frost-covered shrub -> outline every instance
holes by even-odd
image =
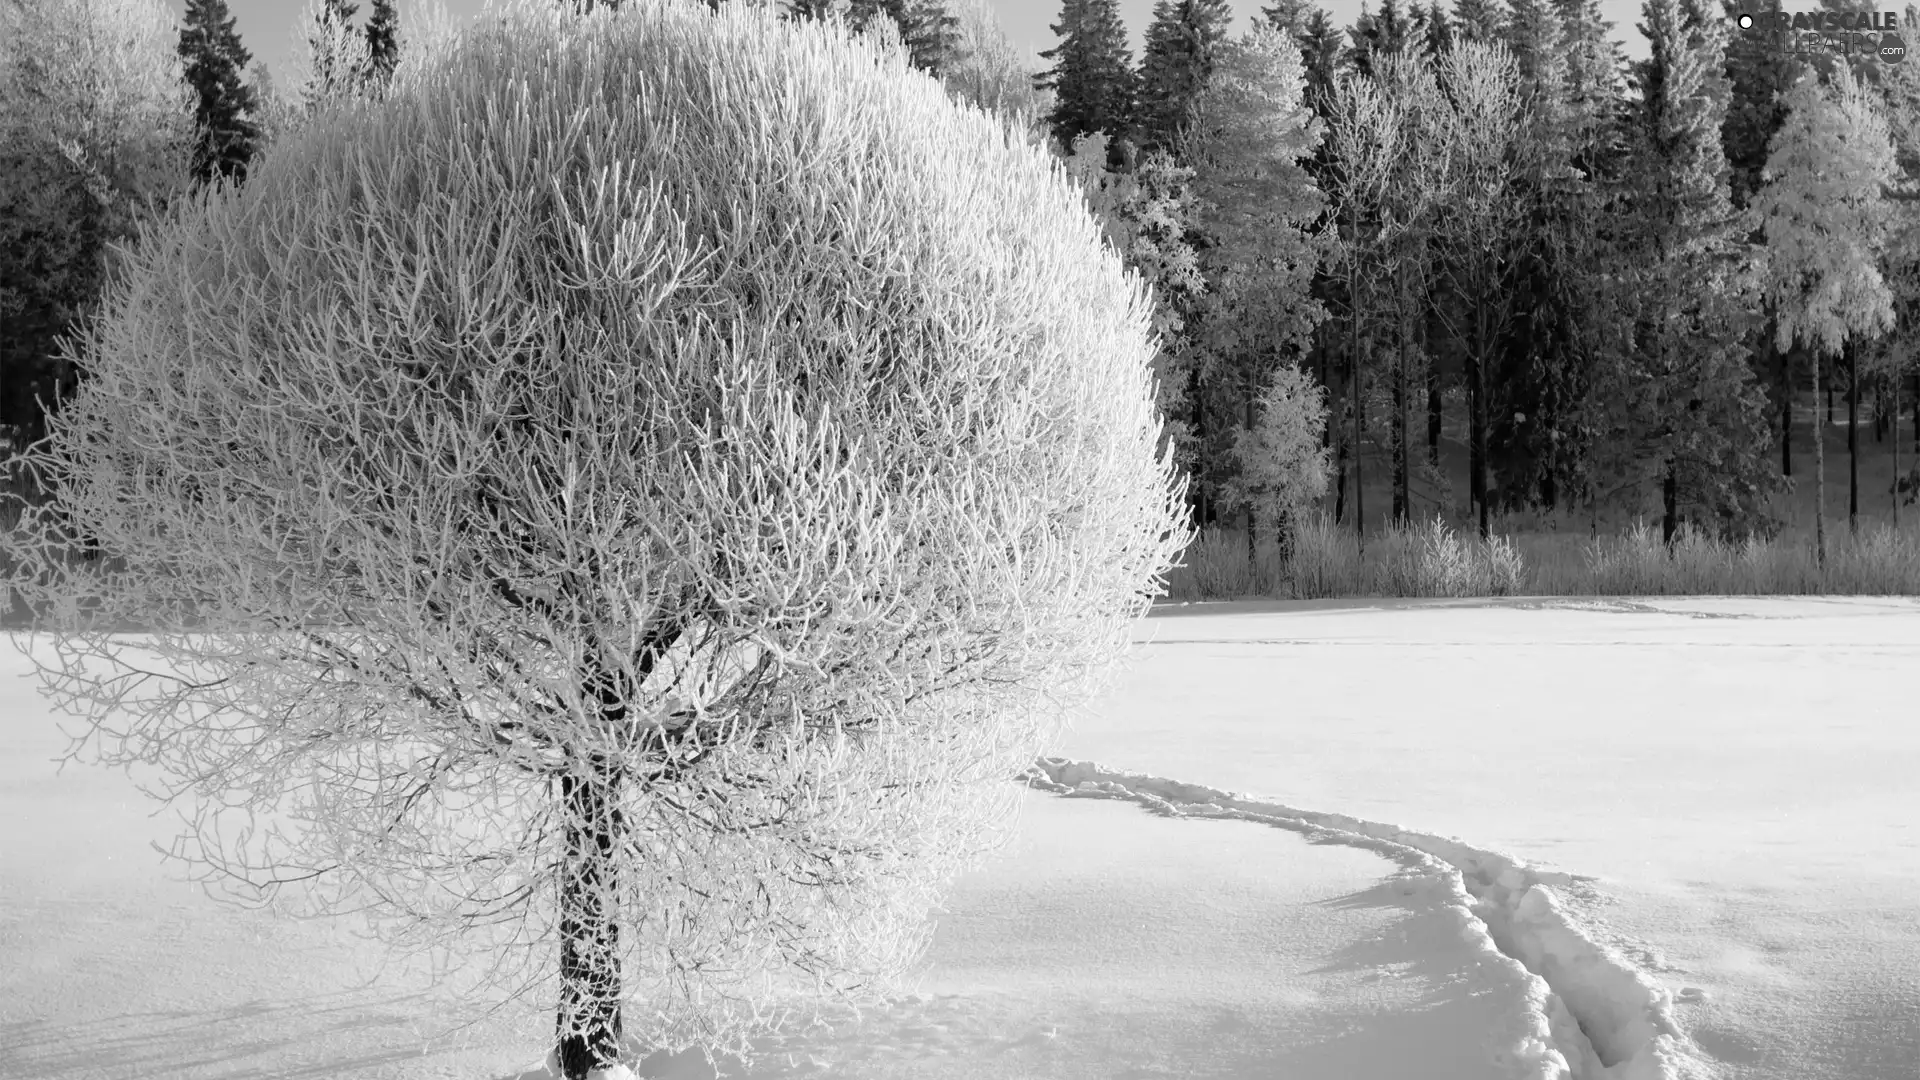
[[[583,16],[529,0],[405,58],[387,96],[332,104],[263,159],[242,190],[216,189],[146,235],[73,348],[93,375],[29,456],[54,496],[0,541],[41,627],[68,639],[45,677],[57,703],[113,718],[81,742],[109,764],[141,759],[204,793],[247,792],[239,807],[203,800],[184,853],[267,891],[276,868],[327,868],[286,900],[322,911],[367,908],[399,943],[451,945],[493,969],[500,987],[558,1002],[568,1076],[619,1057],[622,1019],[646,1046],[742,1049],[772,1008],[828,995],[869,998],[918,955],[940,889],[994,842],[1019,793],[1011,783],[1067,709],[1101,690],[1188,529],[1153,400],[1150,304],[1053,158],[868,40],[749,8],[638,0]],[[98,535],[114,566],[78,574],[56,556],[76,528]],[[283,810],[286,832],[234,833],[231,815]],[[111,636],[125,622],[155,630],[150,648]]]

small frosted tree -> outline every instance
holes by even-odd
[[[1237,472],[1223,487],[1223,504],[1235,509],[1245,508],[1260,527],[1270,529],[1279,542],[1283,567],[1289,561],[1299,514],[1325,496],[1332,473],[1331,448],[1325,445],[1328,411],[1324,387],[1296,364],[1286,363],[1274,372],[1271,383],[1257,401],[1255,423],[1237,432],[1233,450]]]
[[[93,375],[46,439],[14,458],[54,495],[0,539],[0,564],[59,654],[33,653],[51,699],[92,721],[71,753],[156,766],[193,825],[175,852],[252,898],[322,913],[363,910],[399,946],[461,948],[515,998],[557,1003],[556,1055],[569,1079],[616,1068],[628,1045],[736,1051],[789,1010],[874,997],[920,955],[944,883],[999,839],[1020,792],[1011,782],[1065,715],[1104,687],[1165,572],[1190,538],[1153,401],[1151,306],[1053,159],[872,42],[756,10],[640,0],[581,16],[532,0],[402,59],[388,99],[345,102],[264,157],[243,189],[218,188],[143,235],[73,352]],[[83,569],[61,555],[76,528],[93,531],[110,557]]]
[[[1777,314],[1777,344],[1784,352],[1798,341],[1814,349],[1813,392],[1817,403],[1820,395],[1820,355],[1836,352],[1858,337],[1876,336],[1894,328],[1893,295],[1876,261],[1887,240],[1891,215],[1884,201],[1885,188],[1895,180],[1895,160],[1887,125],[1844,65],[1838,65],[1831,90],[1811,72],[1805,73],[1784,100],[1790,115],[1772,141],[1762,186],[1749,207],[1750,225],[1765,229],[1765,288]],[[1815,520],[1817,561],[1824,567],[1826,548],[1824,522],[1824,435],[1815,424]]]

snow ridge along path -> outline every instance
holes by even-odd
[[[1017,779],[1062,796],[1127,799],[1168,816],[1234,818],[1261,822],[1305,833],[1311,840],[1365,847],[1393,857],[1415,875],[1436,877],[1462,915],[1462,935],[1486,954],[1486,963],[1508,967],[1525,1008],[1505,1031],[1490,1032],[1489,1052],[1501,1078],[1517,1080],[1713,1080],[1717,1072],[1672,1017],[1672,994],[1616,951],[1592,940],[1561,896],[1592,896],[1589,877],[1535,869],[1514,858],[1445,838],[1336,814],[1318,813],[1164,778],[1106,770],[1092,762],[1043,757]]]

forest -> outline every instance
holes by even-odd
[[[1810,48],[1774,0],[1743,30],[1733,2],[1647,0],[1635,26],[1651,56],[1630,63],[1595,0],[1460,0],[1451,8],[1388,0],[1343,29],[1310,0],[1279,0],[1236,36],[1227,0],[1158,0],[1137,63],[1115,0],[1065,0],[1037,64],[1009,42],[983,0],[785,0],[783,18],[840,20],[854,33],[882,33],[956,101],[996,112],[1076,178],[1116,252],[1155,292],[1160,402],[1200,536],[1174,580],[1176,594],[1570,591],[1677,590],[1913,592],[1920,553],[1899,522],[1919,487],[1920,377],[1912,346],[1920,257],[1912,210],[1920,161],[1915,68],[1865,49]],[[9,51],[0,282],[0,432],[31,443],[85,374],[59,343],[91,313],[117,252],[148,220],[211,184],[244,185],[248,166],[343,97],[380,98],[409,43],[393,0],[376,0],[363,24],[347,0],[310,2],[297,86],[283,93],[241,42],[224,0],[191,0],[177,25],[161,0],[7,0]],[[1834,24],[1870,25],[1869,5],[1825,0]]]

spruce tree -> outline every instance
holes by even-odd
[[[1425,23],[1424,46],[1429,56],[1437,61],[1441,57],[1451,50],[1455,36],[1453,24],[1440,4],[1439,0],[1434,0],[1431,6],[1422,12]]]
[[[1298,40],[1306,72],[1308,100],[1324,119],[1329,113],[1329,99],[1342,56],[1342,33],[1324,9],[1316,7],[1306,17],[1305,28]]]
[[[1454,29],[1457,40],[1490,44],[1503,39],[1508,15],[1500,0],[1456,0],[1454,11]]]
[[[914,68],[937,77],[951,59],[957,36],[958,19],[948,13],[943,0],[852,0],[847,9],[848,22],[857,31],[868,31],[876,19],[885,18],[894,22]]]
[[[392,0],[373,0],[372,10],[364,31],[367,47],[367,62],[362,79],[378,90],[385,90],[391,83],[393,73],[399,62],[398,16]]]
[[[185,75],[196,94],[195,121],[197,135],[193,172],[197,184],[211,183],[215,177],[226,177],[237,183],[244,182],[248,163],[257,151],[261,135],[254,118],[258,110],[253,91],[241,78],[252,58],[240,39],[225,0],[188,0],[177,49],[183,63]]]
[[[1046,120],[1061,149],[1070,149],[1081,135],[1100,131],[1108,135],[1109,166],[1118,166],[1122,158],[1122,143],[1131,127],[1137,78],[1116,0],[1064,0],[1060,21],[1051,27],[1061,42],[1039,56],[1054,61],[1053,67],[1033,77],[1035,88],[1053,90],[1056,101]]]
[[[1664,538],[1671,543],[1683,515],[1712,514],[1724,533],[1745,531],[1764,521],[1763,498],[1778,479],[1765,460],[1768,440],[1764,399],[1745,360],[1747,334],[1757,326],[1757,283],[1748,272],[1743,230],[1731,204],[1728,164],[1719,137],[1731,88],[1725,74],[1725,40],[1729,23],[1686,0],[1646,0],[1641,28],[1651,46],[1651,57],[1638,66],[1639,110],[1635,132],[1638,166],[1632,202],[1645,273],[1630,393],[1638,417],[1636,443],[1661,475]]]
[[[1172,152],[1189,120],[1189,113],[1212,73],[1218,51],[1227,38],[1232,12],[1226,0],[1156,0],[1154,18],[1147,29],[1140,76],[1135,128],[1140,150],[1165,149]]]

